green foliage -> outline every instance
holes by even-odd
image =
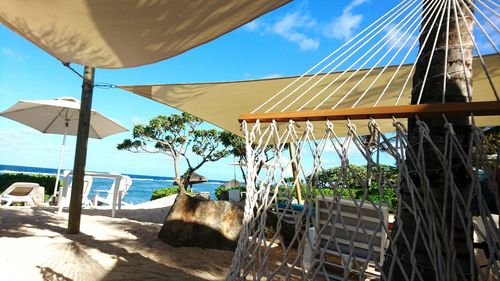
[[[53,194],[56,176],[37,174],[8,173],[6,174],[0,174],[0,192],[2,192],[6,189],[12,184],[16,182],[30,182],[37,183],[45,188],[45,194],[49,195]],[[60,179],[58,186],[62,186],[62,182]]]
[[[179,192],[179,187],[170,187],[166,188],[154,190],[150,199],[151,200],[153,200],[176,194],[180,193]]]
[[[189,179],[191,174],[207,162],[213,162],[227,156],[230,152],[222,146],[221,137],[221,131],[214,129],[197,129],[202,123],[201,119],[187,113],[173,114],[168,116],[162,115],[157,116],[150,120],[148,125],[139,124],[134,126],[133,131],[133,139],[126,139],[121,143],[117,145],[117,150],[127,150],[133,152],[163,153],[171,157],[174,165],[175,175],[176,180],[180,178],[178,159],[184,158],[188,168],[183,178],[189,187],[189,182],[184,179]],[[193,159],[188,158],[189,151],[202,158],[196,163],[192,163]]]
[[[227,131],[223,131],[220,135],[220,139],[223,145],[228,148],[228,152],[233,155],[237,158],[241,159],[245,159],[246,158],[246,154],[245,141],[244,139],[232,133]]]
[[[499,126],[488,129],[484,132],[483,149],[484,149],[486,154],[488,155],[492,155],[496,154],[500,145],[500,126]]]
[[[133,140],[129,139],[124,140],[122,143],[117,145],[117,149],[122,150],[128,150],[134,152],[162,152],[174,156],[177,152],[181,152],[183,151],[175,151],[184,148],[189,141],[189,137],[202,122],[202,120],[192,115],[185,113],[179,114],[174,114],[167,116],[163,115],[159,115],[150,120],[148,125],[139,124],[134,126],[133,131]]]
[[[326,196],[339,196],[343,198],[350,198],[360,200],[365,199],[375,203],[382,202],[393,208],[397,208],[397,196],[395,188],[398,177],[398,168],[393,166],[381,165],[372,167],[370,178],[367,179],[367,166],[349,165],[348,169],[343,170],[339,167],[329,169],[319,172],[316,176],[311,178],[312,182],[306,183],[302,180],[300,184],[302,197],[311,196],[308,198],[312,199],[322,194]],[[277,201],[281,202],[285,202],[291,197],[298,198],[297,192],[293,185],[293,179],[288,177],[285,181],[287,185],[278,187]],[[215,194],[219,201],[221,192],[232,189],[237,189],[241,191],[245,191],[245,187],[241,186],[233,188],[228,188],[222,185],[216,189]],[[381,186],[377,183],[380,182]]]
[[[395,189],[396,183],[398,179],[398,168],[393,166],[385,165],[371,166],[371,173],[367,173],[367,166],[350,165],[345,169],[338,167],[321,171],[316,175],[312,179],[313,184],[323,191],[329,190],[328,193],[333,193],[337,190],[341,192],[340,196],[346,198],[351,198],[360,200],[364,198],[370,201],[377,203],[382,201],[392,207],[397,206],[397,195]],[[378,185],[380,181],[381,186]]]
[[[221,194],[223,191],[234,190],[238,190],[242,192],[245,192],[246,190],[246,186],[239,186],[231,187],[227,187],[223,185],[221,185],[215,189],[215,198],[216,196],[217,200],[221,200]]]

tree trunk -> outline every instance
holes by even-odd
[[[175,176],[175,180],[181,179],[180,178],[178,164],[178,157],[174,157],[176,156],[172,157],[173,158],[174,168]]]
[[[437,157],[431,145],[424,141],[422,148],[425,159],[425,175],[428,182],[421,182],[422,178],[417,174],[417,170],[407,157],[406,164],[410,173],[410,182],[414,183],[416,191],[411,191],[405,179],[401,180],[401,204],[411,206],[407,208],[402,208],[399,217],[402,223],[402,235],[397,236],[398,228],[397,221],[391,233],[397,252],[393,252],[390,245],[383,269],[385,274],[389,277],[390,265],[393,258],[399,259],[404,268],[395,265],[392,274],[392,280],[406,280],[402,271],[410,278],[417,270],[424,280],[441,280],[449,278],[459,280],[468,280],[475,279],[475,270],[469,258],[475,254],[469,251],[466,244],[466,237],[472,235],[472,229],[467,229],[459,220],[456,214],[457,210],[468,212],[465,206],[453,201],[449,189],[445,188],[448,174]],[[457,14],[455,14],[452,2],[449,13],[449,32],[447,32],[447,10],[445,10],[442,24],[439,30],[439,16],[435,25],[422,30],[419,40],[422,54],[416,65],[413,81],[412,104],[416,104],[422,91],[420,103],[463,102],[468,101],[468,96],[472,96],[472,70],[473,44],[465,23],[472,29],[473,20],[467,11],[466,5],[473,12],[473,0],[458,1]],[[460,161],[457,154],[451,156],[453,180],[464,198],[468,198],[471,180]],[[420,118],[429,128],[432,141],[440,151],[444,151],[446,130],[443,118]],[[469,118],[465,116],[456,118],[448,118],[459,141],[464,149],[468,151],[469,139],[471,130]],[[415,118],[408,118],[408,139],[416,154],[419,147],[420,128]],[[433,224],[437,236],[429,238],[430,234],[421,228],[417,232],[415,212],[419,208],[421,212],[420,219],[426,224]],[[433,197],[436,203],[433,209],[428,202],[412,202],[412,192],[418,192],[422,198]],[[431,238],[439,240],[441,247],[424,247]],[[410,246],[417,240],[415,250],[409,249],[402,237],[407,237]],[[431,63],[423,91],[421,90],[429,63]],[[431,0],[424,0],[424,12],[429,6]],[[417,267],[412,267],[411,258],[414,257]],[[425,46],[423,41],[430,31],[430,35]],[[437,269],[433,261],[439,260],[440,265]],[[437,214],[444,215],[444,220],[438,219]],[[443,245],[455,253],[450,254]],[[463,9],[464,19],[458,9]],[[437,35],[437,45],[433,46]],[[443,89],[446,94],[443,101]],[[447,78],[444,76],[445,66]],[[451,261],[453,254],[456,259]],[[446,3],[443,9],[448,9]]]

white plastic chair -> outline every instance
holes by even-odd
[[[387,243],[387,233],[381,225],[388,225],[389,213],[386,204],[373,204],[367,201],[361,206],[359,201],[355,202],[351,199],[338,199],[328,196],[317,196],[316,201],[316,226],[307,230],[309,238],[306,242],[303,259],[303,266],[310,271],[314,260],[318,258],[313,255],[315,243],[320,243],[320,252],[324,252],[325,260],[319,274],[327,274],[329,280],[343,280],[343,276],[336,276],[335,269],[343,270],[347,267],[350,272],[358,272],[356,265],[365,264],[367,279],[373,278],[378,279],[380,274],[377,270],[383,265],[385,250]],[[325,256],[335,256],[341,261],[341,265],[329,258]],[[329,243],[330,235],[335,235]],[[334,216],[330,217],[329,212],[333,212]],[[330,204],[334,205],[332,209],[328,208]]]
[[[115,179],[110,189],[108,190],[95,190],[96,194],[93,201],[94,206],[98,206],[99,203],[108,205],[113,207],[118,205],[118,209],[121,209],[121,205],[130,205],[130,204],[122,201],[124,196],[126,195],[129,189],[132,184],[132,179],[128,176],[122,176]],[[105,196],[101,196],[102,192],[107,194]],[[118,188],[115,187],[118,181]],[[118,193],[115,195],[115,191]]]
[[[72,174],[70,173],[66,173],[64,177],[64,183],[63,188],[60,192],[59,207],[59,209],[61,212],[63,207],[69,207],[72,189],[72,181],[70,184],[69,180],[69,176]],[[88,199],[88,197],[93,181],[93,177],[89,176],[85,176],[84,179],[82,197],[82,206],[87,207],[91,206],[92,205],[92,201]]]
[[[23,203],[29,206],[33,206],[41,204],[44,202],[44,188],[37,183],[25,182],[16,182],[9,186],[0,196],[0,202],[6,202],[0,205],[5,206],[9,206],[14,203]]]

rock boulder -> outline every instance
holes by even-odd
[[[238,237],[242,227],[243,215],[243,208],[236,204],[228,201],[216,201],[195,197],[191,197],[184,192],[180,192],[167,217],[159,233],[159,238],[170,245],[178,247],[186,246],[230,250],[235,250],[237,245]]]

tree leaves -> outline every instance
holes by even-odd
[[[224,144],[221,137],[222,135],[227,136],[227,133],[214,129],[200,129],[197,128],[204,122],[197,117],[186,113],[181,114],[163,115],[159,115],[151,119],[148,124],[138,124],[134,126],[132,133],[133,139],[125,139],[122,143],[117,145],[117,149],[135,152],[164,153],[173,159],[176,180],[179,178],[178,169],[178,158],[183,157],[188,165],[188,169],[183,177],[188,179],[192,173],[201,167],[204,163],[216,161],[230,154],[231,150],[226,149],[228,145]],[[187,154],[188,150],[202,158],[199,162],[194,164]]]

